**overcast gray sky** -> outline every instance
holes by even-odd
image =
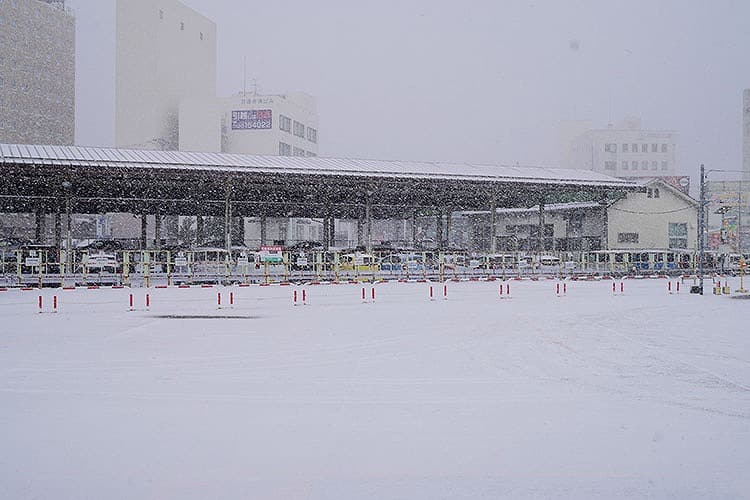
[[[275,1],[183,0],[186,4],[216,22],[218,31],[218,93],[224,96],[242,90],[243,60],[246,56],[249,76],[256,79],[261,93],[277,93],[301,89],[317,97],[320,120],[320,153],[324,156],[554,165],[558,163],[557,127],[561,120],[590,119],[600,128],[629,114],[641,116],[644,127],[675,130],[678,134],[678,173],[694,174],[701,161],[711,168],[741,168],[742,137],[741,122],[742,89],[750,87],[750,2],[743,0],[706,1],[602,0],[497,1],[387,0],[360,2],[351,0]],[[69,0],[77,16],[77,143],[90,145],[113,144],[114,75],[114,0]]]

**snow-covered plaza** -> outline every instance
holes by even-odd
[[[612,281],[566,282],[567,295],[557,296],[556,281],[510,281],[511,299],[499,298],[497,282],[448,283],[446,301],[442,284],[434,284],[432,302],[428,283],[386,283],[374,285],[377,300],[371,302],[372,285],[321,285],[304,287],[307,305],[292,305],[295,286],[149,289],[150,311],[144,310],[146,289],[44,290],[43,307],[48,311],[56,294],[59,312],[38,314],[38,291],[0,291],[0,498],[183,498],[359,498],[747,498],[750,484],[750,301],[712,295],[710,279],[704,296],[690,295],[687,281],[679,294],[669,294],[666,279],[624,280],[624,294],[612,295]],[[226,306],[231,292],[234,308],[217,309],[217,292]],[[128,311],[131,292],[137,311]],[[729,278],[732,291],[740,283]]]

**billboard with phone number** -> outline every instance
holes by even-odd
[[[238,110],[232,111],[232,121],[231,126],[232,130],[261,130],[272,129],[272,110],[268,109],[263,109],[259,110]]]

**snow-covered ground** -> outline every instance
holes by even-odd
[[[233,288],[235,309],[216,310],[216,293],[221,290],[225,304],[231,289],[150,289],[151,311],[128,312],[128,293],[142,308],[144,289],[45,291],[45,308],[57,294],[59,314],[37,314],[37,291],[0,293],[0,498],[181,498],[340,498],[344,499],[425,498],[748,498],[750,485],[750,301],[710,295],[710,280],[704,296],[668,295],[666,280],[625,280],[625,295],[613,297],[610,282],[567,282],[567,296],[557,298],[553,281],[510,282],[512,299],[500,300],[496,283],[449,283],[449,300],[428,300],[428,283],[378,284],[375,303],[361,304],[361,285],[307,286],[308,306],[291,306],[292,286]],[[441,298],[443,285],[435,285],[435,295]]]

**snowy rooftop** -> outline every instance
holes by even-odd
[[[566,185],[572,184],[590,186],[634,188],[634,183],[591,171],[522,166],[488,165],[464,163],[395,161],[313,157],[292,157],[190,152],[155,151],[44,145],[18,145],[0,144],[0,164],[22,164],[124,168],[153,168],[183,170],[206,170],[228,172],[247,172],[369,177],[376,178],[408,178]]]
[[[568,203],[545,204],[544,209],[547,212],[564,211],[569,210],[601,208],[601,203],[593,202],[570,202]],[[539,204],[531,207],[503,208],[497,208],[495,212],[504,214],[521,213],[535,213],[539,212]],[[488,210],[483,211],[462,211],[461,214],[466,215],[475,215],[490,214]]]

